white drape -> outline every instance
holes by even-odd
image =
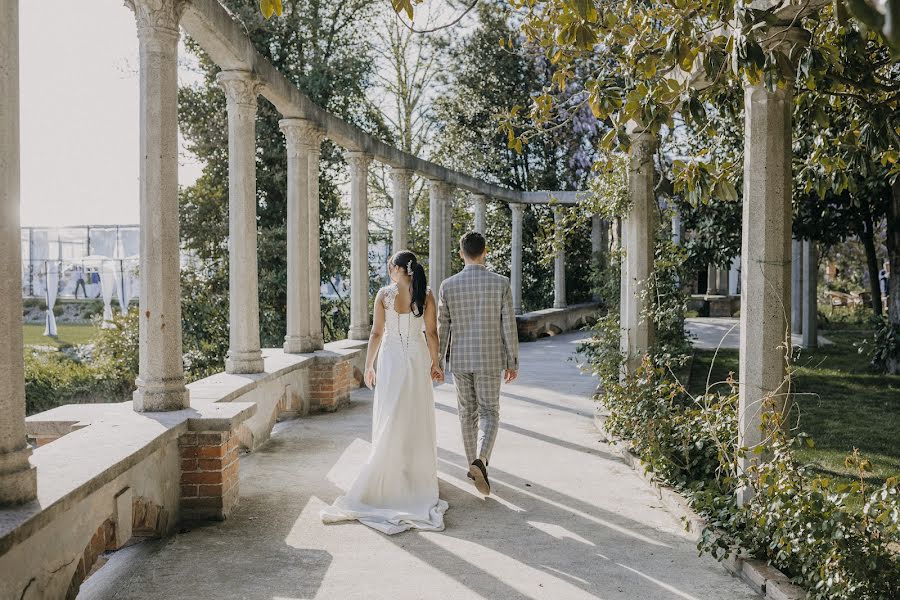
[[[137,257],[133,256],[129,257],[116,262],[116,266],[114,273],[116,280],[116,290],[119,300],[121,313],[126,315],[131,298],[135,297],[137,278],[137,269],[139,262]]]
[[[47,308],[45,320],[45,330],[43,336],[57,337],[57,326],[55,316],[53,311],[57,297],[59,275],[57,261],[44,261],[46,272],[46,300]]]
[[[100,272],[100,280],[101,290],[104,306],[102,327],[107,328],[112,327],[110,323],[113,317],[111,305],[111,301],[116,287],[116,270],[115,266],[117,261],[109,260],[103,260]]]

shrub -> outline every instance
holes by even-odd
[[[866,490],[864,474],[868,464],[856,451],[846,460],[860,470],[860,480],[851,484],[837,484],[825,477],[815,476],[795,460],[793,449],[798,443],[813,443],[802,435],[787,437],[782,418],[771,400],[763,418],[766,442],[756,455],[756,463],[745,473],[738,473],[737,458],[748,451],[737,446],[737,388],[730,378],[727,392],[710,392],[721,387],[715,381],[701,397],[691,397],[659,358],[647,356],[637,372],[619,381],[618,329],[615,317],[608,317],[595,327],[595,338],[582,347],[594,372],[600,376],[603,390],[598,396],[610,413],[605,423],[609,434],[627,440],[632,450],[655,476],[683,492],[708,523],[697,548],[722,559],[738,545],[749,550],[753,556],[770,561],[818,599],[886,600],[898,597],[900,578],[896,550],[900,541],[900,480],[891,478],[877,490]],[[752,498],[740,507],[734,500],[738,488],[752,489]]]

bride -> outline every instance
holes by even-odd
[[[434,296],[426,286],[425,270],[411,251],[400,251],[390,259],[388,267],[392,284],[379,290],[375,302],[373,327],[369,341],[366,362],[365,383],[370,388],[375,387],[373,413],[372,446],[369,458],[349,491],[320,513],[324,523],[355,520],[387,534],[394,534],[413,528],[428,530],[444,530],[443,515],[448,508],[447,502],[439,498],[436,462],[436,437],[434,399],[431,381],[444,379],[438,361],[437,308]]]

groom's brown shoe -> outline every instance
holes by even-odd
[[[485,465],[480,459],[476,459],[470,466],[468,475],[474,482],[477,490],[486,496],[489,495],[491,490]]]

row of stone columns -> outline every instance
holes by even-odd
[[[769,91],[765,86],[745,83],[745,134],[741,285],[741,319],[739,391],[739,445],[752,449],[764,441],[760,426],[764,402],[770,398],[779,409],[786,402],[785,369],[790,352],[787,318],[791,303],[791,86]],[[653,154],[656,141],[648,132],[633,132],[627,184],[632,206],[622,222],[622,243],[625,253],[622,265],[621,292],[621,347],[624,358],[624,373],[633,373],[653,342],[653,325],[644,316],[648,304],[647,285],[653,265],[656,204],[654,190]],[[794,280],[808,274],[809,285],[795,287],[795,305],[794,320],[809,328],[803,343],[815,344],[815,254],[812,245],[804,246],[803,258],[795,261]],[[721,281],[718,269],[710,269],[710,286],[727,290],[727,281]],[[751,453],[740,459],[740,468],[746,469],[755,456]]]

